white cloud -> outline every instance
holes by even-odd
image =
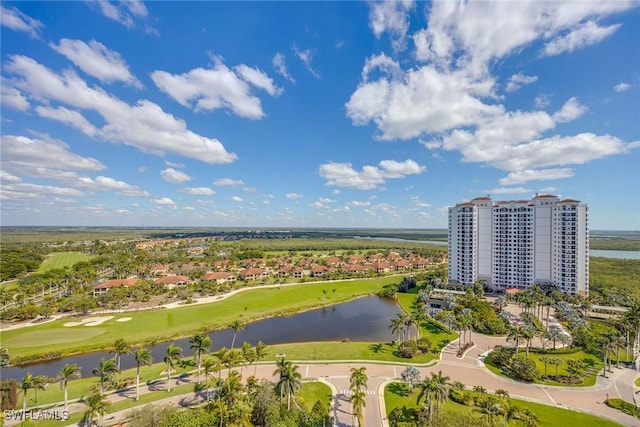
[[[383,160],[376,166],[364,166],[361,172],[355,171],[350,163],[337,163],[331,162],[320,166],[319,171],[319,175],[329,181],[325,185],[351,188],[363,190],[368,190],[373,189],[386,182],[386,179],[404,178],[406,175],[422,173],[426,168],[417,164],[414,160],[409,159],[403,162],[399,162],[392,160]]]
[[[628,90],[632,87],[632,85],[628,83],[621,82],[614,87],[614,91],[620,93],[620,92],[624,92]]]
[[[82,178],[78,181],[88,189],[94,191],[106,191],[115,190],[117,194],[130,197],[143,196],[148,196],[148,193],[136,186],[134,186],[123,181],[120,181],[110,177],[99,176],[92,180],[89,178]]]
[[[552,117],[554,121],[559,122],[566,122],[571,121],[583,115],[587,110],[586,106],[581,105],[577,98],[573,97],[566,102],[560,110],[555,113]]]
[[[34,109],[41,117],[52,119],[71,126],[79,130],[83,133],[89,136],[93,136],[96,134],[97,130],[82,114],[75,110],[71,110],[64,107],[60,107],[56,108],[48,106],[39,106]]]
[[[295,193],[286,193],[285,197],[289,199],[295,199],[293,200],[299,199],[305,197],[301,194]]]
[[[30,105],[27,99],[20,91],[15,88],[7,86],[3,78],[0,82],[0,100],[4,106],[20,111],[26,111],[29,109]]]
[[[232,201],[237,202],[244,202],[244,199],[240,198],[242,197],[237,196],[233,196],[231,199]]]
[[[506,89],[507,92],[514,92],[524,85],[530,84],[538,80],[538,76],[529,76],[519,73],[511,76],[507,84]]]
[[[347,205],[353,207],[366,207],[371,205],[371,203],[367,201],[362,202],[360,201],[350,201],[352,202],[348,202]]]
[[[394,51],[398,52],[406,48],[406,35],[409,28],[409,13],[415,6],[413,0],[407,0],[395,1],[370,2],[369,25],[377,39],[385,32],[390,33],[392,47]]]
[[[422,201],[416,196],[410,198],[413,204],[418,207],[420,208],[424,208],[431,207],[431,204]]]
[[[213,184],[217,186],[232,186],[230,187],[240,186],[244,184],[245,183],[241,180],[237,180],[229,178],[222,178],[214,181]]]
[[[235,71],[240,75],[242,79],[256,87],[265,90],[270,96],[279,96],[283,91],[283,89],[276,86],[273,80],[261,70],[249,67],[243,64],[235,67]]]
[[[187,174],[179,170],[172,168],[168,168],[160,172],[163,179],[168,182],[173,183],[182,183],[190,181],[192,179]]]
[[[4,71],[15,76],[7,81],[14,87],[33,98],[39,100],[45,99],[63,103],[82,110],[96,111],[105,120],[105,125],[97,131],[97,136],[107,141],[132,146],[142,151],[158,155],[162,155],[168,152],[210,163],[231,163],[238,157],[233,153],[229,153],[217,139],[201,136],[187,129],[185,122],[163,111],[158,105],[147,100],[141,100],[132,106],[98,88],[91,88],[71,70],[58,75],[27,56],[11,55],[5,65]]]
[[[566,52],[571,52],[584,47],[595,44],[614,33],[622,25],[616,24],[602,27],[593,21],[589,21],[577,26],[568,33],[552,40],[543,47],[542,54],[545,56],[557,55]]]
[[[251,88],[243,79],[250,78],[251,84],[256,85],[276,95],[278,90],[270,79],[261,71],[242,65],[236,67],[236,72],[239,68],[243,74],[238,74],[226,66],[219,57],[214,57],[213,67],[209,69],[197,68],[182,74],[172,74],[165,71],[155,71],[151,73],[151,77],[157,87],[183,106],[199,111],[222,109],[228,109],[238,116],[253,119],[259,119],[265,116],[260,99],[252,94]],[[266,88],[270,83],[271,89]]]
[[[380,131],[380,139],[386,140],[397,139],[407,139],[431,133],[443,132],[456,127],[473,125],[488,116],[499,114],[505,109],[501,106],[483,103],[480,98],[491,95],[494,84],[493,79],[474,80],[461,71],[441,73],[433,66],[424,66],[396,76],[381,76],[377,81],[363,81],[352,95],[346,105],[347,115],[355,125],[365,125],[373,121]],[[368,60],[365,66],[368,74],[375,62]],[[393,65],[388,61],[384,61],[385,70]]]
[[[188,194],[192,195],[203,196],[211,196],[215,195],[215,191],[208,187],[187,187],[181,190],[181,191]]]
[[[19,171],[23,173],[33,172],[37,168],[44,168],[95,171],[106,169],[106,166],[96,159],[89,157],[83,157],[69,151],[69,146],[62,141],[50,138],[44,135],[39,138],[29,138],[24,136],[4,135],[1,137],[2,169],[7,170]]]
[[[521,194],[532,193],[531,189],[526,188],[522,187],[513,187],[509,188],[496,188],[489,190],[483,191],[483,193],[500,195],[503,194]]]
[[[279,74],[288,80],[292,83],[295,83],[295,80],[289,73],[286,66],[286,59],[284,54],[277,52],[274,56],[272,60],[272,64],[278,74]]]
[[[539,109],[543,109],[545,108],[549,105],[552,95],[548,93],[541,93],[535,97],[534,102],[535,107]]]
[[[314,70],[312,66],[313,56],[313,52],[309,49],[301,50],[294,44],[292,48],[295,55],[302,61],[309,72],[315,77],[319,79],[322,77]]]
[[[86,73],[98,79],[103,82],[111,82],[120,81],[136,87],[142,87],[141,83],[132,75],[127,65],[118,52],[113,51],[109,49],[101,43],[91,39],[88,44],[79,40],[61,39],[58,45],[50,42],[49,46],[56,51],[66,57]]]
[[[165,164],[170,167],[173,168],[184,168],[185,166],[185,164],[183,163],[173,162],[165,160]]]
[[[136,0],[128,0],[115,4],[108,0],[94,0],[89,4],[97,6],[98,10],[106,17],[119,23],[129,28],[135,27],[135,18],[146,18],[149,12],[142,1]]]
[[[15,31],[28,33],[33,38],[38,38],[40,29],[42,29],[44,25],[40,21],[30,17],[16,8],[8,8],[0,5],[0,24]]]
[[[164,206],[168,206],[175,207],[175,202],[171,199],[167,197],[161,197],[163,198],[152,199],[153,202],[159,205]]]
[[[536,170],[528,169],[511,172],[505,177],[500,179],[499,182],[502,185],[511,185],[522,184],[530,181],[539,180],[553,180],[572,177],[574,174],[573,170],[569,168],[563,168],[559,169],[542,169]]]
[[[41,199],[48,198],[51,196],[77,197],[84,196],[84,193],[74,188],[69,188],[45,185],[41,185],[21,182],[18,183],[4,184],[0,187],[0,199],[5,200],[18,200]]]

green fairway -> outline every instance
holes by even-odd
[[[41,273],[54,269],[61,269],[67,267],[71,267],[78,262],[87,261],[91,259],[90,255],[78,252],[56,252],[47,256],[36,272]]]
[[[108,329],[100,327],[85,327],[81,326],[72,328],[65,328],[64,333],[58,333],[54,334],[50,331],[45,330],[33,331],[29,331],[19,336],[13,338],[12,345],[23,347],[34,347],[41,346],[45,341],[48,346],[59,344],[65,344],[84,341],[105,333]]]
[[[510,398],[510,402],[516,406],[529,409],[538,417],[540,426],[551,427],[581,426],[586,427],[607,426],[605,427],[621,426],[618,423],[599,417],[588,414],[531,402]],[[387,416],[394,408],[407,409],[419,408],[416,402],[419,391],[417,386],[412,395],[409,393],[407,383],[390,383],[385,389],[385,402]],[[446,412],[474,414],[479,420],[483,415],[474,411],[474,407],[470,406],[466,406],[452,401],[447,401],[444,405],[444,411]],[[511,421],[507,424],[499,424],[503,421],[500,417],[498,425],[516,426],[525,426],[521,421]]]
[[[201,329],[213,330],[224,328],[235,320],[247,322],[272,316],[291,313],[320,306],[349,300],[358,296],[375,293],[385,285],[399,282],[400,277],[387,277],[368,280],[340,281],[325,283],[317,283],[286,287],[254,289],[239,293],[219,302],[175,308],[129,313],[117,316],[101,324],[99,328],[107,330],[83,342],[52,342],[53,337],[75,334],[78,329],[83,331],[96,327],[83,325],[71,327],[62,326],[70,319],[60,320],[31,327],[4,331],[2,335],[3,345],[9,349],[11,356],[31,356],[48,352],[58,352],[64,354],[109,348],[117,338],[121,338],[133,344],[150,343],[164,341],[174,338],[187,336]],[[121,317],[131,317],[132,321],[116,322]],[[42,340],[41,333],[52,339]]]

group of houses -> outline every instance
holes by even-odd
[[[237,261],[221,260],[209,264],[202,262],[192,262],[172,265],[166,264],[157,264],[149,266],[146,271],[150,279],[168,289],[186,285],[199,281],[210,281],[219,285],[241,281],[247,282],[262,281],[272,278],[285,279],[300,279],[309,277],[321,279],[325,278],[364,277],[372,275],[380,275],[398,272],[419,271],[438,264],[446,262],[446,254],[432,259],[426,259],[411,253],[402,255],[396,252],[391,252],[387,255],[379,253],[366,256],[358,255],[325,257],[321,258],[305,257],[294,260],[284,257],[273,259],[246,259]],[[115,287],[126,287],[135,286],[141,278],[136,276],[123,279],[107,280],[96,285],[93,291],[94,295],[100,295]],[[201,274],[193,274],[196,270]]]

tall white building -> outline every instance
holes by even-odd
[[[525,289],[534,284],[553,283],[563,292],[584,296],[588,295],[589,229],[588,205],[569,199],[560,200],[556,195],[536,195],[532,200],[494,201],[488,197],[479,197],[449,208],[449,282],[471,284],[479,280],[485,281],[491,288],[504,290],[509,288]]]

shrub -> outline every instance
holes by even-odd
[[[401,357],[408,358],[412,358],[417,352],[418,348],[417,344],[415,340],[410,340],[402,342],[399,346],[398,351],[398,352]]]
[[[607,405],[622,412],[640,419],[640,408],[635,407],[632,403],[627,402],[621,399],[616,398],[614,399],[607,399],[605,402]]]
[[[509,349],[502,346],[496,346],[492,352],[490,353],[490,357],[493,362],[497,365],[502,367],[509,365],[513,356],[513,350]]]
[[[515,355],[511,361],[510,367],[513,374],[516,378],[526,381],[534,381],[539,375],[539,373],[535,362],[524,355]]]
[[[420,351],[424,353],[428,353],[432,346],[431,340],[427,336],[423,336],[417,339],[417,347]]]

